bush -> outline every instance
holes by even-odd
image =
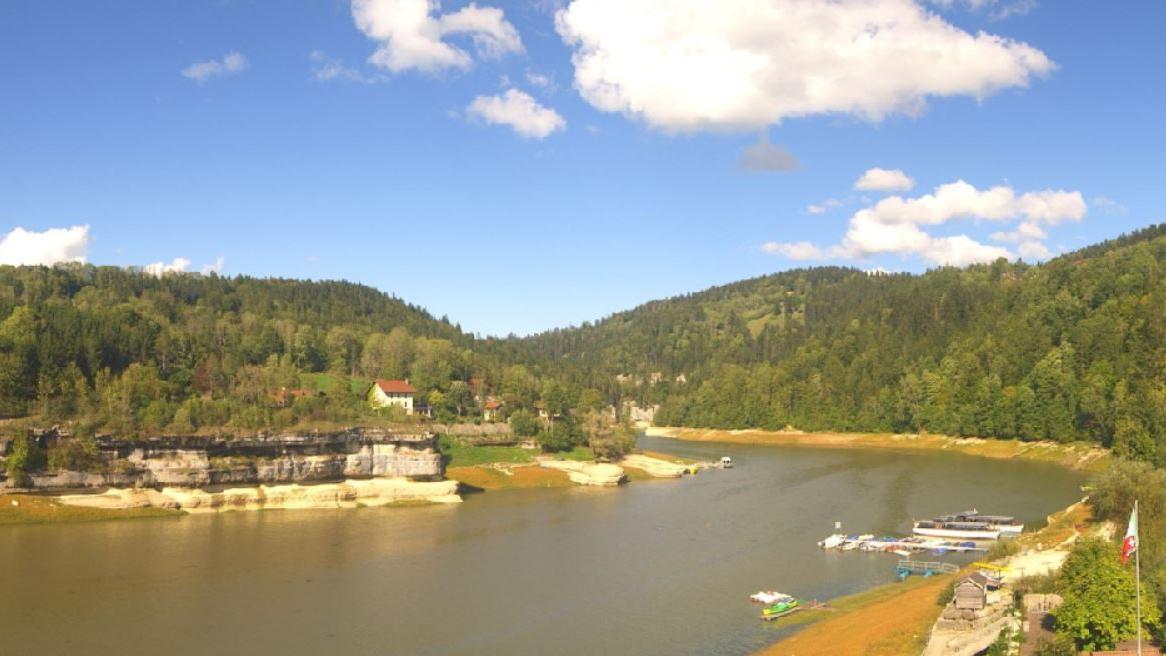
[[[1072,640],[1062,637],[1050,638],[1042,638],[1035,646],[1034,656],[1076,656],[1077,651]]]
[[[518,410],[511,415],[509,422],[512,431],[516,436],[523,437],[534,437],[538,435],[542,427],[542,423],[534,414],[527,410]]]
[[[65,441],[49,451],[47,459],[49,468],[53,470],[80,471],[92,471],[100,468],[102,461],[95,442],[91,439],[81,438],[73,438]]]

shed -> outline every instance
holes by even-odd
[[[987,584],[973,575],[962,580],[955,585],[954,603],[957,610],[983,610],[987,604]]]

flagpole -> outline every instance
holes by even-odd
[[[1142,656],[1142,625],[1141,614],[1140,591],[1140,543],[1135,550],[1136,601],[1137,629],[1137,656]],[[1138,507],[1138,501],[1135,499],[1134,512],[1136,518]],[[1140,536],[1134,538],[1140,542]],[[1140,524],[1138,528],[1138,533],[1140,533]]]

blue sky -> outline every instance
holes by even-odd
[[[1033,261],[1166,219],[1158,201],[1166,178],[1166,128],[1163,124],[1166,4],[1155,1],[1117,3],[875,0],[872,25],[890,15],[904,32],[850,60],[846,27],[826,34],[820,47],[793,43],[811,19],[851,25],[852,12],[775,16],[787,0],[715,4],[724,32],[706,27],[711,17],[666,15],[647,1],[507,2],[421,4],[428,22],[413,32],[402,14],[411,0],[366,0],[364,30],[351,2],[42,2],[4,3],[0,13],[0,234],[0,262],[52,257],[126,266],[189,260],[189,271],[221,261],[223,274],[349,279],[375,286],[485,334],[525,333],[591,320],[648,300],[794,267],[823,263],[913,271],[985,258],[1000,249]],[[763,136],[798,162],[795,170],[747,170],[741,153]],[[856,180],[872,167],[904,172],[913,186],[855,190]],[[51,229],[88,226],[83,242],[55,252]],[[836,71],[857,75],[831,89],[786,93]],[[946,61],[948,40],[975,55]],[[599,80],[576,68],[604,61]],[[1013,195],[986,194],[1000,186]]]

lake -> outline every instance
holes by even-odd
[[[777,639],[788,628],[760,621],[747,595],[760,589],[776,589],[802,597],[827,599],[895,580],[895,555],[819,551],[815,544],[840,521],[849,533],[909,533],[912,519],[968,509],[1019,516],[1036,528],[1047,515],[1079,499],[1082,476],[1048,464],[945,454],[690,443],[643,437],[643,448],[710,460],[729,454],[738,466],[677,480],[638,482],[616,489],[581,488],[507,491],[470,495],[462,505],[380,509],[255,512],[80,524],[0,528],[0,651],[7,654],[269,654],[746,654]]]

